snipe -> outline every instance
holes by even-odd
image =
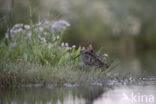
[[[103,67],[108,68],[108,64],[107,64],[103,62],[102,61],[99,57],[100,56],[97,56],[93,50],[93,48],[91,47],[89,47],[87,48],[83,50],[82,49],[79,56],[81,56],[81,59],[84,65],[92,67],[101,68]]]

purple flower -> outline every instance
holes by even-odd
[[[32,35],[32,33],[30,31],[27,35],[29,36],[27,37],[31,37]]]
[[[68,47],[70,45],[67,43],[65,43],[65,46]]]
[[[66,21],[62,20],[58,20],[60,21],[57,21],[57,24],[65,25],[66,26],[70,26],[70,24]]]
[[[60,31],[61,30],[61,26],[55,23],[51,26],[51,28],[52,32],[56,31]]]
[[[50,24],[50,21],[47,21],[47,20],[43,23],[46,25]]]
[[[24,29],[20,28],[15,31],[18,33],[24,31],[22,30]]]
[[[13,33],[15,31],[12,29],[11,28],[10,33]]]
[[[44,28],[43,30],[43,27],[39,27],[39,31],[42,32],[43,32]]]
[[[70,47],[66,47],[66,50],[70,50]]]
[[[12,28],[10,31],[10,33],[15,34],[22,32],[23,30],[24,29],[20,28],[15,29],[17,28]]]
[[[28,25],[24,25],[24,28],[28,30],[30,29],[30,26]]]
[[[61,38],[60,37],[59,35],[57,36],[56,37],[57,40]]]
[[[53,33],[55,31],[65,30],[67,26],[68,28],[70,25],[67,21],[61,20],[59,20],[57,21],[53,24],[52,25],[51,27]]]
[[[9,34],[7,33],[5,33],[5,38],[8,38],[9,36]]]

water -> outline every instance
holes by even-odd
[[[116,87],[109,86],[105,87],[100,86],[80,87],[42,87],[31,87],[21,88],[1,89],[0,92],[0,104],[156,104],[156,82],[154,81],[149,82],[148,80],[140,85],[132,85],[130,86],[124,85]]]
[[[146,77],[149,76],[156,76],[156,63],[155,65],[156,59],[156,51],[147,51],[145,52],[146,51],[142,52],[130,53],[126,52],[122,53],[118,53],[114,55],[113,60],[116,56],[115,62],[117,59],[119,63],[119,65],[116,70],[116,72],[123,73],[127,73],[129,72],[135,75],[141,75]]]

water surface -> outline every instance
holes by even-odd
[[[82,86],[76,87],[56,87],[52,86],[48,87],[29,87],[21,88],[1,89],[0,92],[0,104],[156,104],[156,81],[145,81],[145,82],[141,84],[126,86],[128,85],[115,86],[117,87],[109,86],[90,86],[86,87]]]

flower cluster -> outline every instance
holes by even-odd
[[[16,37],[14,35],[19,33],[23,33],[23,24],[16,24],[9,30],[11,31],[9,31],[5,34],[5,38],[9,38],[9,34],[11,34],[10,37]]]
[[[67,42],[66,43],[62,42],[61,45],[61,46],[67,50],[71,50],[76,48],[76,45],[72,45],[71,48]]]
[[[47,20],[42,22],[40,21],[39,23],[29,26],[31,25],[25,24],[26,25],[19,23],[21,24],[16,24],[5,34],[5,38],[8,39],[9,37],[11,41],[10,45],[11,47],[15,47],[17,45],[14,43],[19,43],[16,41],[19,41],[19,36],[20,38],[23,42],[24,42],[29,39],[29,41],[31,37],[31,40],[33,35],[35,35],[36,38],[40,40],[39,42],[46,43],[46,42],[48,43],[47,39],[49,39],[49,45],[52,41],[60,40],[58,39],[62,38],[60,36],[60,34],[57,34],[54,32],[59,31],[65,31],[67,27],[71,26],[70,25],[67,21],[63,20],[61,20],[55,21],[52,25],[50,21]],[[52,39],[54,40],[50,40],[50,39]],[[50,45],[47,46],[50,47]]]
[[[13,59],[19,58],[17,59],[21,59],[20,58],[30,61],[33,60],[41,62],[46,64],[57,65],[63,64],[67,61],[69,57],[73,57],[79,54],[79,51],[76,50],[76,45],[68,46],[70,45],[66,42],[67,43],[62,42],[61,44],[62,33],[71,25],[66,21],[64,20],[60,20],[52,22],[51,22],[47,20],[45,21],[41,21],[36,24],[30,24],[32,25],[26,24],[17,24],[12,27],[5,35],[5,38],[7,42],[7,45],[9,49],[10,47],[10,56],[7,57],[14,57]],[[71,51],[72,53],[72,54],[70,53]]]
[[[67,30],[65,29],[71,25],[66,21],[62,20],[59,20],[55,22],[54,23],[51,27],[51,31],[53,32],[57,31],[56,32],[63,30]]]

